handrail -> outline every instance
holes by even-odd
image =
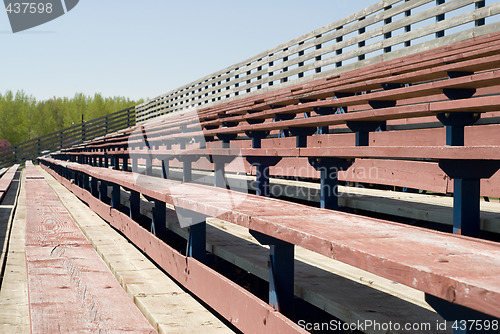
[[[48,153],[73,146],[109,133],[135,125],[135,107],[132,107],[91,120],[36,138],[8,147],[0,149],[0,167],[8,166],[28,160],[35,159],[44,152]]]

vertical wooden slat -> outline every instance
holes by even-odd
[[[358,48],[361,48],[365,46],[367,41],[363,40],[359,42],[358,43]],[[358,34],[361,35],[365,33],[367,28],[363,27],[359,29],[358,30]],[[358,61],[364,60],[365,58],[365,54],[362,54],[358,55]],[[360,22],[363,20],[365,20],[365,17],[361,17],[359,20]]]
[[[404,29],[405,31],[405,33],[407,33],[411,32],[411,25],[409,24],[410,25],[406,25]],[[411,16],[411,10],[407,10],[406,12],[405,10],[405,18],[407,18]],[[407,47],[411,46],[411,40],[407,40],[404,45]],[[405,2],[411,1],[409,0],[405,0]]]
[[[336,43],[339,43],[343,41],[343,37],[344,36],[340,35],[336,38]],[[342,48],[340,48],[336,50],[336,55],[338,55],[342,54]],[[337,67],[341,67],[342,65],[342,61],[337,61],[335,65]],[[336,29],[338,31],[339,31],[343,29],[343,26],[341,26]]]
[[[321,44],[316,44],[315,48],[316,50],[320,50],[322,48],[322,44],[320,43]],[[315,69],[315,73],[320,73],[321,71],[321,67],[316,67]],[[315,58],[316,62],[320,61],[322,59],[321,55]],[[321,35],[317,35],[316,38],[317,39],[321,38]]]
[[[475,3],[475,8],[478,9],[485,7],[486,0],[480,0]],[[475,21],[475,26],[481,26],[485,25],[485,18],[482,18]]]
[[[444,20],[445,19],[445,15],[444,13],[436,16],[436,22],[439,22]],[[438,38],[442,37],[445,35],[445,31],[443,30],[441,30],[435,33],[435,37]],[[436,6],[437,6],[441,5],[445,3],[445,0],[436,0]]]
[[[390,39],[392,36],[392,32],[390,31],[383,34],[385,35],[383,36],[384,40]],[[387,17],[389,18],[384,19],[384,25],[388,25],[388,24],[392,23],[392,17]],[[391,46],[386,46],[388,47],[384,47],[383,52],[386,53],[387,53],[391,52],[392,48]],[[393,6],[388,6],[384,8],[384,11],[387,11],[391,9],[392,7]]]

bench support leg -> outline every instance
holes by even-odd
[[[129,167],[128,169],[128,156],[124,156],[123,159],[123,168],[122,166],[123,171],[128,171]]]
[[[138,171],[138,159],[136,158],[132,158],[132,171],[137,173]]]
[[[130,192],[130,196],[129,200],[130,204],[130,211],[129,215],[133,220],[137,221],[140,215],[140,196],[138,192],[131,190]]]
[[[450,178],[454,179],[453,225],[453,233],[474,237],[480,237],[480,179],[485,178],[490,178],[500,167],[500,162],[492,160],[479,161],[473,160],[440,160],[439,166]]]
[[[225,176],[225,165],[229,163],[234,160],[237,156],[210,156],[210,162],[214,164],[214,186],[216,187],[223,188],[227,188],[227,186]]]
[[[119,209],[121,202],[121,197],[120,186],[116,184],[113,184],[112,187],[112,191],[111,206],[116,209]]]
[[[182,162],[183,166],[183,182],[191,182],[192,180],[192,163],[198,160],[200,156],[182,156],[177,158],[178,161]]]
[[[87,174],[83,174],[83,188],[88,191],[90,190],[90,185],[89,176]]]
[[[82,173],[78,173],[78,186],[82,188],[84,187],[84,174]]]
[[[166,235],[166,207],[165,202],[155,200],[154,203],[153,214],[153,218],[151,228],[151,232],[159,238],[163,240]]]
[[[441,123],[445,125],[446,131],[446,145],[451,146],[464,146],[464,130],[465,126],[469,126],[475,124],[480,118],[480,114],[476,113],[441,113],[436,116]]]
[[[143,174],[151,176],[153,175],[153,173],[152,158],[148,157],[146,158],[145,173]]]
[[[102,181],[101,179],[100,183],[99,192],[99,198],[102,202],[107,203],[111,202],[110,201],[108,194],[108,185],[106,181]]]
[[[164,179],[168,179],[169,173],[169,161],[168,159],[164,159],[163,161],[162,159],[162,176]]]
[[[480,236],[480,179],[465,179],[459,178],[454,180],[453,226],[453,233],[467,236],[478,237]]]
[[[260,196],[266,196],[266,197],[270,196],[269,172],[269,166],[267,165],[258,164],[257,166],[256,164],[256,194]]]
[[[256,191],[257,195],[264,196],[270,196],[271,192],[270,191],[269,176],[270,178],[269,170],[270,166],[276,165],[281,159],[281,157],[259,157],[255,156],[253,157],[246,157],[247,161],[251,164],[256,167]]]
[[[214,161],[214,186],[217,187],[222,188],[226,188],[225,175],[225,163],[222,161]]]
[[[492,330],[489,325],[490,330],[485,330],[487,322],[491,325],[495,320],[498,325],[499,319],[495,318],[491,316],[466,307],[449,302],[445,300],[426,293],[425,298],[426,302],[440,315],[446,320],[452,322],[453,334],[467,334],[498,333],[498,326],[496,330]]]
[[[296,136],[296,147],[298,148],[302,148],[307,147],[307,138],[317,132],[317,128],[316,127],[312,128],[299,127],[293,128],[295,127],[292,127],[288,129],[293,136]]]
[[[245,133],[248,137],[252,139],[252,148],[261,148],[261,144],[262,140],[268,136],[270,132],[268,131],[245,131]],[[250,122],[250,124],[254,124],[261,123],[260,120],[256,121],[255,120],[252,122]]]
[[[453,233],[475,237],[480,237],[480,178],[490,178],[499,169],[496,163],[476,161],[470,161],[466,162],[457,160],[440,161],[439,165],[444,172],[451,178],[453,178],[454,186],[453,225]],[[464,146],[464,127],[475,124],[479,119],[481,114],[473,113],[444,113],[436,115],[438,119],[446,128],[446,144],[449,146]],[[462,92],[456,91],[449,91],[454,93],[455,100]]]
[[[250,229],[250,233],[262,244],[270,246],[270,250],[268,263],[269,267],[269,304],[273,306],[278,311],[288,316],[294,315],[294,245],[256,231]]]
[[[339,210],[338,197],[339,194],[338,189],[338,172],[348,168],[349,164],[346,159],[330,158],[309,158],[309,163],[317,170],[321,172],[320,199],[320,207],[328,209],[335,210]]]
[[[385,126],[385,122],[369,121],[347,121],[346,124],[356,135],[356,139],[355,146],[369,146],[369,133],[374,131],[381,127],[381,128]]]
[[[206,222],[202,222],[197,224],[191,225],[189,228],[189,235],[187,247],[187,256],[192,257],[196,259],[201,262],[204,262],[206,257]]]
[[[99,197],[98,182],[98,180],[94,177],[92,177],[91,182],[91,193],[95,198]]]
[[[181,163],[183,163],[183,182],[191,182],[192,180],[192,170],[191,161],[187,161],[185,160]]]

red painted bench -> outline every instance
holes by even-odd
[[[85,199],[92,196],[85,186],[89,177],[105,182],[109,186],[119,186],[144,195],[156,202],[173,204],[179,210],[187,210],[222,219],[256,231],[258,236],[269,236],[274,243],[284,242],[302,247],[384,277],[418,289],[455,305],[462,305],[496,317],[500,317],[500,287],[495,279],[500,273],[495,271],[500,267],[500,247],[498,243],[428,230],[382,220],[316,208],[264,197],[240,193],[218,188],[177,182],[126,172],[63,162],[52,159],[43,159],[42,163],[61,174],[73,179],[84,188],[73,187],[73,191]],[[126,234],[157,261],[172,269],[168,253],[157,252],[158,243],[137,230],[127,216],[105,206],[98,211],[116,227]],[[182,280],[181,267],[174,270],[173,276]],[[161,220],[156,220],[155,230],[161,235]],[[83,183],[80,178],[88,178]]]

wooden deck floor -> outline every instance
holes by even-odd
[[[103,220],[93,212],[75,196],[43,170],[38,169],[46,179],[48,184],[52,188],[68,211],[70,211],[74,220],[131,299],[159,333],[228,333],[234,332],[190,295],[182,289],[123,237],[114,230]]]
[[[18,200],[17,210],[11,220],[12,231],[6,256],[5,272],[0,290],[0,333],[18,333],[101,332],[166,333],[233,332],[229,328],[157,268],[129,243],[55,180],[39,168],[28,167],[28,183],[24,170]]]

